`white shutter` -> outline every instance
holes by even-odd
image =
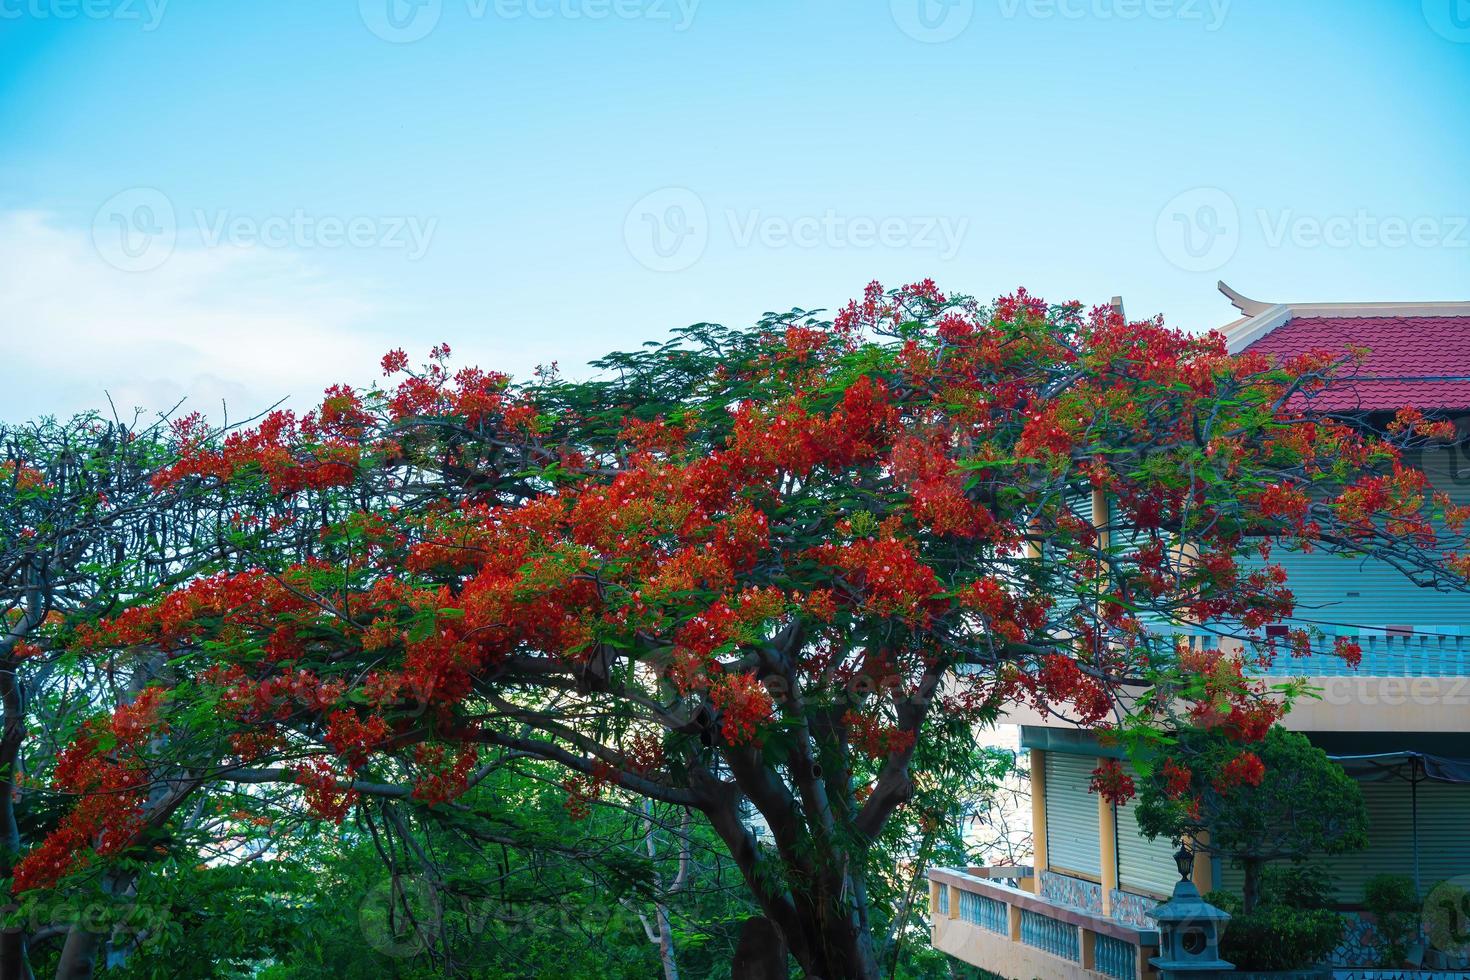
[[[1118,839],[1119,881],[1121,890],[1165,898],[1169,897],[1179,877],[1173,855],[1175,848],[1172,840],[1165,835],[1151,841],[1140,832],[1137,822],[1137,805],[1135,800],[1117,808],[1116,824]]]
[[[1098,766],[1095,757],[1064,754],[1054,751],[1044,753],[1048,862],[1055,870],[1076,872],[1100,879],[1101,869],[1098,812],[1098,798],[1088,791],[1092,772]]]

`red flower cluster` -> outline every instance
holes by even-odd
[[[1110,803],[1121,806],[1136,795],[1136,786],[1131,776],[1126,773],[1119,762],[1110,759],[1104,761],[1092,771],[1089,787],[1090,791],[1101,796]]]
[[[710,691],[711,702],[720,710],[721,734],[730,745],[737,746],[761,742],[760,729],[774,720],[774,708],[769,694],[761,684],[748,674],[725,674],[712,684]]]
[[[1225,793],[1241,785],[1259,786],[1265,774],[1265,768],[1261,759],[1252,752],[1243,752],[1226,763],[1214,783],[1216,790]]]

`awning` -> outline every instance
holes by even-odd
[[[1410,751],[1399,751],[1364,755],[1335,755],[1329,756],[1356,779],[1366,782],[1394,779],[1400,779],[1410,783],[1416,783],[1426,779],[1440,782],[1470,784],[1470,760]]]

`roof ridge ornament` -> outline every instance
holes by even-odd
[[[1227,285],[1223,280],[1218,280],[1217,285],[1220,292],[1225,295],[1238,310],[1247,317],[1255,316],[1277,305],[1250,299]]]
[[[1376,301],[1268,303],[1246,297],[1221,280],[1217,282],[1217,287],[1243,315],[1243,319],[1248,320],[1280,308],[1289,310],[1290,318],[1303,317],[1364,318],[1369,317],[1449,317],[1470,316],[1470,301]]]

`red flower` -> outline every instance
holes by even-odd
[[[1241,785],[1259,786],[1265,774],[1265,768],[1261,759],[1252,752],[1244,752],[1230,760],[1224,767],[1215,782],[1216,789],[1223,793]]]
[[[1106,760],[1093,770],[1089,787],[1090,792],[1097,793],[1109,802],[1118,805],[1124,804],[1136,794],[1136,788],[1133,780],[1116,760]]]

